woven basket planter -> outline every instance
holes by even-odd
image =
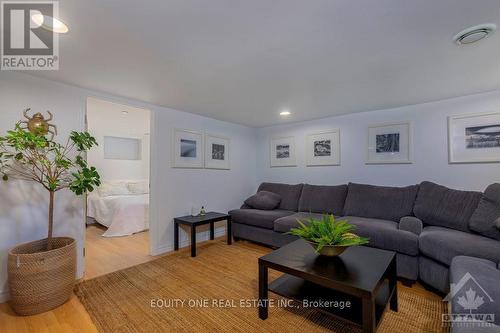
[[[40,240],[20,245],[10,250],[8,254],[8,276],[12,309],[19,315],[32,315],[51,310],[66,302],[71,295],[75,284],[76,268],[76,240],[66,237],[57,237],[52,239],[52,250],[47,251],[47,239]]]

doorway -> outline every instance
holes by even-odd
[[[149,231],[150,213],[150,142],[151,112],[145,109],[89,97],[87,101],[86,123],[88,132],[97,139],[98,146],[87,153],[87,163],[96,168],[101,177],[101,186],[87,195],[85,238],[85,279],[89,279],[151,260]]]

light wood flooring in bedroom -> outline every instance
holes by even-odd
[[[130,236],[106,238],[101,236],[107,229],[97,224],[93,224],[86,227],[86,264],[85,279],[89,279],[148,261],[154,258],[149,255],[149,231],[141,232]]]
[[[7,333],[98,333],[87,312],[76,296],[72,295],[71,299],[60,307],[49,312],[33,316],[23,317],[17,316],[13,313],[8,304],[0,304],[0,332]],[[85,279],[91,278],[157,258],[146,255],[148,247],[147,233],[136,234],[131,237],[134,241],[127,240],[127,238],[102,239],[101,235],[103,231],[100,227],[92,226],[87,228],[87,257],[86,268],[87,272]],[[424,289],[419,283],[413,285],[412,289],[427,298],[435,299],[440,297],[435,294]],[[240,241],[232,245],[252,248],[261,246],[245,241]],[[179,250],[179,254],[189,253],[189,246]],[[224,237],[219,237],[216,241],[225,242]],[[248,263],[243,260],[238,264],[247,265]],[[197,246],[202,250],[204,242]],[[408,288],[400,284],[399,288]]]

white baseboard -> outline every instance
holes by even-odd
[[[174,246],[173,242],[168,244],[164,244],[158,247],[152,251],[151,255],[155,256],[169,252],[174,251]],[[204,242],[210,239],[209,231],[205,231],[203,232],[197,233],[196,238],[196,243]],[[226,235],[226,229],[224,227],[215,229],[214,237],[220,237]],[[190,239],[189,238],[179,241],[179,248],[181,248],[190,246]]]
[[[3,290],[5,291],[0,291],[0,303],[4,303],[8,301],[10,298],[10,296],[8,290]]]

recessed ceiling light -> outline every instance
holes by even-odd
[[[280,114],[282,116],[287,116],[291,115],[291,112],[287,110],[283,110],[285,111],[281,111]]]
[[[66,33],[70,30],[69,29],[66,24],[59,20],[59,19],[44,15],[39,12],[37,13],[32,15],[32,21],[39,26],[47,30],[57,33]]]
[[[459,45],[470,44],[477,42],[487,37],[494,32],[497,28],[495,24],[483,24],[465,29],[458,33],[453,37],[453,41]]]

